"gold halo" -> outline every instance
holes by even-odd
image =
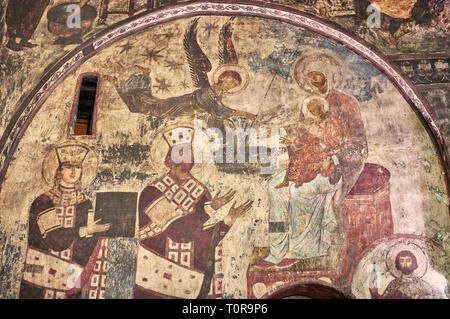
[[[422,248],[408,240],[407,241],[394,244],[390,247],[386,255],[386,263],[387,269],[394,277],[399,278],[402,272],[396,268],[395,263],[396,258],[398,253],[404,250],[410,251],[416,258],[418,268],[413,271],[414,276],[418,278],[422,278],[425,274],[428,268],[428,260],[425,253]]]
[[[90,184],[97,174],[98,160],[97,154],[88,146],[85,144],[77,142],[64,142],[53,147],[45,156],[42,165],[42,174],[43,178],[48,185],[52,187],[54,186],[54,180],[56,171],[59,165],[59,162],[56,151],[56,148],[63,146],[72,145],[76,145],[85,147],[88,151],[82,164],[82,173],[81,182],[82,188],[86,187]]]
[[[228,71],[232,71],[236,72],[240,75],[241,79],[241,84],[225,93],[223,94],[226,95],[232,95],[238,93],[243,90],[248,86],[249,80],[249,74],[247,70],[243,67],[239,65],[233,64],[226,64],[222,65],[214,71],[213,76],[213,82],[217,84],[219,77],[223,72]]]
[[[327,93],[334,89],[339,89],[343,82],[343,68],[341,60],[333,53],[328,51],[324,51],[322,52],[312,52],[301,55],[294,64],[292,72],[295,80],[300,88],[311,93],[317,93],[314,88],[312,88],[308,81],[305,80],[308,73],[314,71],[323,73],[327,79]]]
[[[318,100],[322,102],[324,106],[324,110],[323,108],[324,113],[328,112],[329,108],[329,104],[327,100],[321,96],[315,95],[314,95],[307,97],[303,102],[302,109],[302,113],[305,117],[306,118],[316,118],[316,116],[312,115],[308,108],[307,107],[308,103],[312,100]]]

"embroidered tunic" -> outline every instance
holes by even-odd
[[[205,228],[204,223],[211,218],[205,211],[205,207],[210,206],[211,196],[206,187],[192,176],[186,180],[177,182],[167,174],[144,189],[141,194],[139,202],[139,246],[135,291],[135,298],[197,298],[203,292],[201,298],[212,297],[219,297],[221,289],[220,262],[221,256],[220,241],[230,228],[222,221]]]
[[[32,203],[29,216],[28,248],[27,257],[20,290],[20,298],[81,298],[80,287],[67,285],[71,272],[77,270],[83,272],[97,246],[97,237],[80,237],[80,228],[87,225],[88,212],[93,208],[90,201],[81,191],[60,186],[41,195]],[[87,278],[90,271],[86,271],[83,278]]]

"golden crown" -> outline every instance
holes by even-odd
[[[172,147],[175,145],[183,144],[188,143],[192,143],[194,134],[194,130],[192,128],[186,127],[178,127],[166,132],[163,134],[164,138],[170,147]]]
[[[86,156],[89,151],[89,149],[83,146],[79,145],[66,145],[62,146],[56,147],[56,153],[60,164],[81,164],[84,160]]]

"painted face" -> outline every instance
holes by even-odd
[[[321,93],[325,93],[327,89],[327,82],[326,78],[324,74],[320,72],[313,71],[313,72],[308,73],[308,78],[310,82],[313,86],[317,87]]]
[[[223,92],[227,92],[236,87],[239,85],[239,81],[233,77],[227,76],[223,78],[222,82],[222,86]]]
[[[171,150],[169,150],[166,160],[166,166],[173,170],[176,170],[183,173],[189,173],[193,167],[194,165],[194,156],[191,148],[188,150],[189,154],[187,155],[189,158],[185,163],[185,159],[186,160],[183,155],[184,150],[185,149],[181,148],[178,155],[179,157],[175,162],[173,158],[172,159],[172,155],[178,156],[174,154],[173,155]]]
[[[400,257],[399,260],[399,264],[402,269],[407,268],[411,268],[412,266],[412,261],[410,257],[408,256],[404,256],[406,257]]]
[[[69,185],[73,185],[80,180],[82,168],[81,170],[81,165],[63,165],[61,169],[61,181]]]
[[[322,115],[322,106],[319,102],[315,101],[311,101],[307,106],[308,109],[311,113],[312,114],[317,117],[318,116]]]

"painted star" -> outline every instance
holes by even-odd
[[[182,63],[175,61],[165,60],[165,64],[166,63],[164,66],[168,68],[172,71],[177,71],[182,69],[183,63]]]
[[[160,36],[166,39],[167,41],[168,42],[176,36],[175,32],[173,31],[169,31],[167,32],[160,35]]]
[[[188,89],[190,87],[189,83],[185,80],[183,80],[180,84],[179,86],[184,89]]]
[[[133,46],[130,42],[129,40],[128,42],[122,45],[118,46],[118,47],[122,48],[120,52],[120,54],[124,53],[124,52],[126,53],[133,48]]]
[[[159,53],[164,49],[155,50],[157,49],[146,49],[146,53],[140,55],[147,58],[149,63],[151,64],[152,61],[156,62],[164,56],[160,54]]]
[[[164,92],[168,92],[170,91],[169,88],[173,86],[168,82],[167,82],[165,78],[161,79],[155,78],[156,82],[159,82],[153,86],[158,89],[156,90],[159,91]]]
[[[206,23],[204,27],[203,28],[206,33],[207,31],[207,39],[209,39],[211,35],[211,32],[218,29],[218,26],[214,23],[208,23],[210,22]]]

